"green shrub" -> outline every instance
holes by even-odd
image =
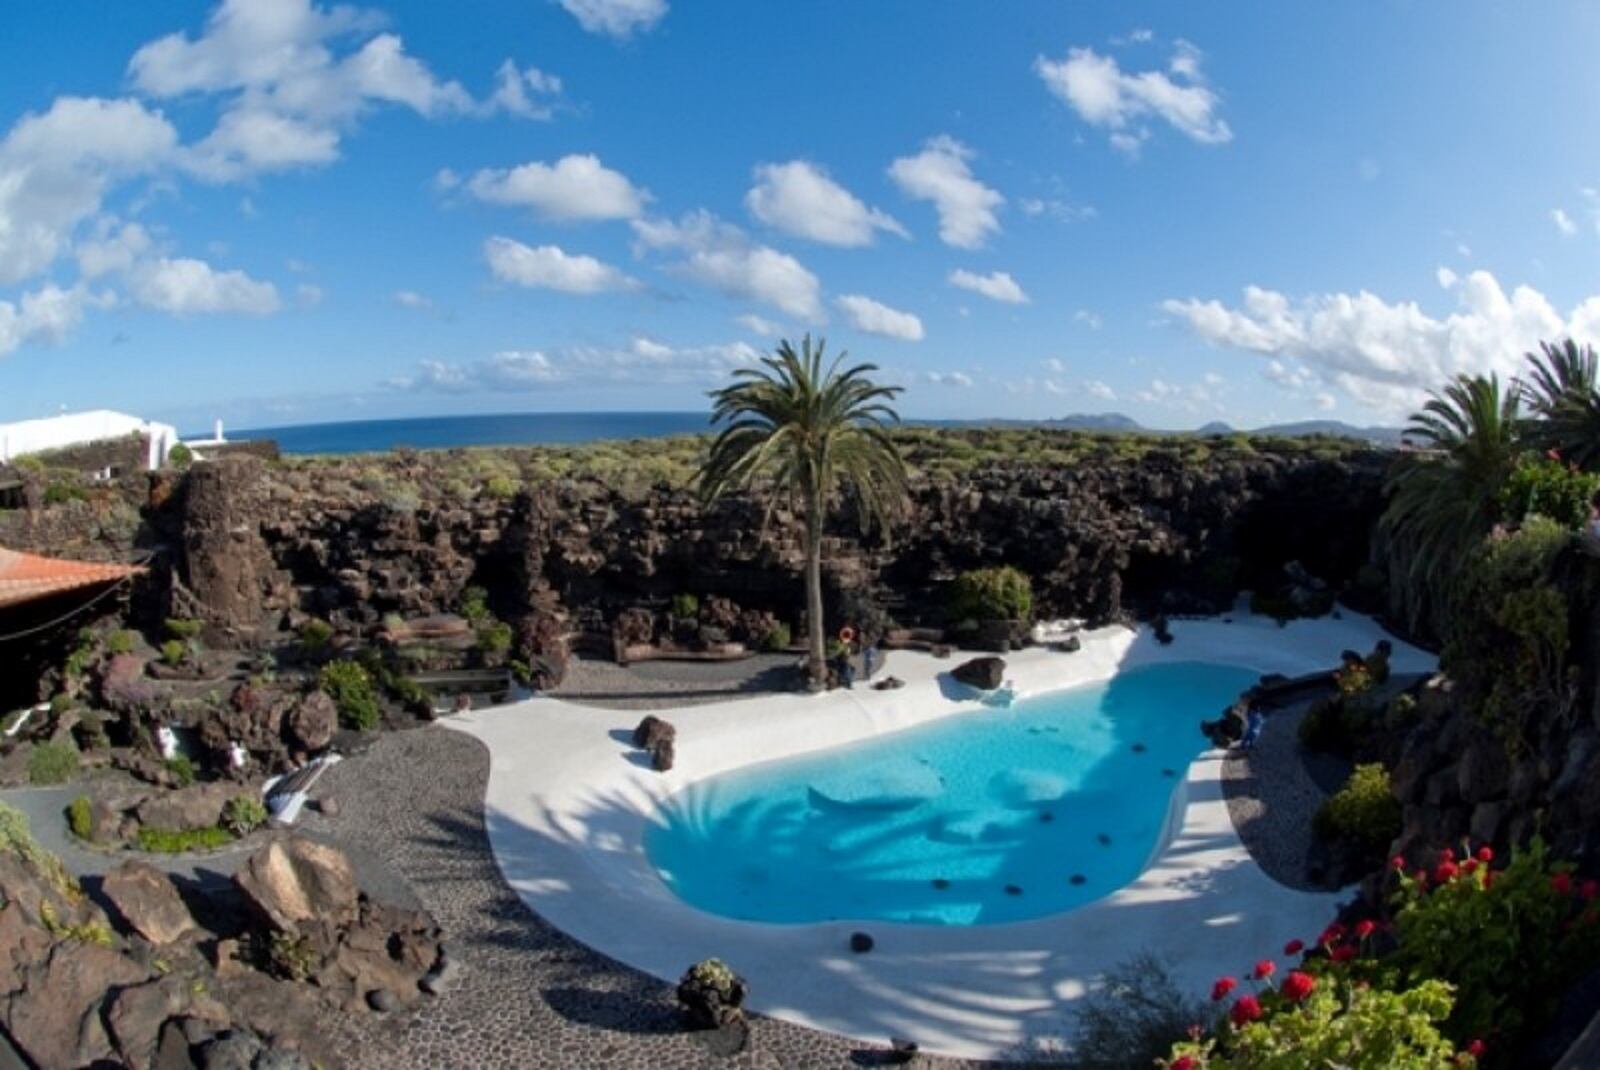
[[[58,857],[43,848],[31,834],[28,818],[23,812],[4,802],[0,802],[0,849],[14,854],[38,874],[57,892],[74,901],[82,897],[82,890]]]
[[[167,455],[167,463],[176,468],[187,468],[194,460],[193,451],[181,442],[173,445]]]
[[[671,617],[680,620],[693,620],[698,618],[700,605],[698,597],[694,593],[682,592],[671,596]]]
[[[165,628],[170,637],[186,641],[198,638],[204,626],[202,621],[192,619],[176,618],[170,618],[165,621]]]
[[[513,479],[504,475],[492,475],[484,483],[483,488],[485,493],[490,497],[503,500],[512,498],[518,493],[518,483]]]
[[[29,783],[36,785],[50,785],[64,783],[77,772],[80,759],[78,750],[68,742],[45,742],[34,745],[28,759]]]
[[[109,947],[114,944],[114,936],[106,923],[95,918],[80,923],[63,923],[57,914],[54,906],[48,899],[39,903],[40,920],[51,935],[59,939],[69,939],[77,942]]]
[[[162,661],[170,667],[179,667],[184,661],[189,649],[188,645],[184,640],[174,638],[164,641],[160,646]]]
[[[210,850],[222,847],[233,841],[235,837],[227,828],[216,826],[196,829],[178,830],[160,829],[146,826],[140,828],[137,834],[137,845],[140,850],[152,853],[175,854],[201,850]]]
[[[378,726],[380,719],[378,703],[370,675],[360,664],[350,661],[336,661],[324,666],[319,675],[318,686],[335,702],[342,725],[361,731],[371,731]]]
[[[93,826],[91,803],[87,796],[79,795],[70,802],[66,811],[69,829],[73,835],[82,840],[88,841],[92,838]]]
[[[333,635],[333,628],[328,622],[314,618],[304,622],[299,631],[299,641],[303,650],[310,652],[318,652],[324,650],[328,645]]]
[[[1356,766],[1345,785],[1319,808],[1314,820],[1316,832],[1325,839],[1337,839],[1350,843],[1366,854],[1380,858],[1401,831],[1402,807],[1392,790],[1388,772],[1379,762]]]
[[[1504,481],[1499,500],[1502,520],[1516,524],[1532,514],[1547,517],[1569,530],[1579,527],[1588,518],[1591,499],[1600,487],[1600,474],[1585,472],[1544,456],[1527,455]]]
[[[125,629],[111,631],[107,636],[104,643],[105,650],[108,654],[115,655],[130,654],[136,647],[138,636],[136,632]]]
[[[290,981],[302,982],[308,979],[320,969],[321,959],[314,946],[308,938],[283,930],[274,930],[270,935],[267,950],[267,964],[270,972]]]
[[[765,650],[772,652],[781,652],[789,649],[792,644],[792,632],[789,624],[782,622],[777,622],[762,638],[762,645]]]
[[[490,611],[487,602],[487,592],[482,586],[469,586],[462,591],[459,602],[459,611],[461,616],[474,625],[480,624],[490,617]]]
[[[224,807],[222,825],[235,836],[242,837],[265,824],[268,819],[268,812],[263,802],[253,795],[241,794],[229,800]]]
[[[196,781],[197,771],[193,762],[189,757],[182,755],[177,755],[164,761],[164,767],[173,777],[179,787],[191,786]]]
[[[1549,861],[1543,842],[1535,838],[1526,850],[1516,851],[1504,869],[1496,871],[1478,857],[1457,860],[1447,852],[1427,875],[1400,874],[1393,927],[1400,945],[1393,959],[1405,978],[1436,978],[1454,985],[1457,994],[1447,1029],[1458,1041],[1492,1035],[1501,1050],[1510,1054],[1554,1019],[1566,988],[1600,962],[1600,900],[1568,875],[1568,866]]]
[[[1033,602],[1031,581],[1025,573],[1010,566],[971,570],[958,576],[952,584],[947,607],[951,619],[1002,620],[1025,620],[1031,617]]]
[[[477,643],[480,651],[489,655],[502,655],[511,649],[513,638],[512,628],[504,622],[492,620],[480,627],[477,632]]]

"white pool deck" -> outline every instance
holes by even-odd
[[[739,766],[837,746],[951,716],[995,714],[939,678],[961,660],[892,651],[886,671],[906,681],[904,689],[768,696],[655,712],[677,726],[676,768],[666,774],[652,772],[627,740],[641,713],[603,710],[544,697],[448,718],[444,723],[482,739],[492,756],[485,803],[489,839],[504,877],[534,912],[594,949],[670,982],[702,957],[721,957],[750,981],[752,1010],[875,1044],[906,1036],[930,1051],[967,1058],[1002,1058],[1071,1035],[1073,1004],[1104,971],[1145,950],[1164,957],[1179,985],[1202,994],[1219,973],[1244,971],[1259,958],[1278,955],[1288,938],[1310,938],[1328,922],[1342,895],[1301,893],[1274,882],[1253,862],[1230,820],[1220,779],[1223,751],[1201,753],[1174,791],[1169,840],[1134,884],[1068,913],[1005,925],[929,926],[876,921],[781,925],[737,921],[700,911],[678,899],[650,865],[641,843],[648,819],[663,798],[694,781]],[[1278,624],[1242,613],[1223,619],[1173,622],[1169,647],[1119,626],[1084,634],[1083,650],[1069,654],[1034,648],[1007,656],[1008,674],[1021,696],[1106,679],[1125,667],[1162,662],[1201,661],[1293,675],[1336,666],[1341,649],[1369,650],[1385,633],[1366,618],[1346,612],[1342,617]],[[1430,670],[1433,657],[1394,639],[1396,671]],[[1217,709],[1174,710],[1173,732],[1196,733]],[[849,952],[848,936],[857,929],[871,933],[877,946],[867,955]]]

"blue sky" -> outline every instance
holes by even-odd
[[[904,384],[907,415],[1040,417],[1114,409],[1166,427],[1332,417],[1357,423],[1398,420],[1429,387],[1458,372],[1510,371],[1541,337],[1600,339],[1600,87],[1588,73],[1600,34],[1600,8],[1581,4],[1193,5],[523,0],[328,6],[297,0],[119,4],[60,0],[7,7],[0,65],[0,421],[105,405],[198,428],[219,416],[237,426],[457,412],[701,408],[706,389],[780,337],[817,332]]]

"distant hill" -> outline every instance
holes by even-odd
[[[1389,445],[1399,445],[1403,436],[1403,428],[1376,426],[1361,427],[1334,420],[1308,420],[1267,426],[1256,429],[1253,433],[1260,435],[1282,435],[1295,437],[1319,435],[1352,438],[1383,443]]]
[[[1235,433],[1231,425],[1221,421],[1215,421],[1206,424],[1197,429],[1195,433],[1202,436],[1227,435]]]
[[[1045,426],[1074,430],[1098,432],[1137,432],[1147,430],[1135,420],[1125,414],[1112,412],[1096,414],[1072,414],[1064,417],[1042,421]]]
[[[1251,430],[1239,429],[1221,421],[1210,422],[1192,431],[1149,428],[1123,413],[1079,413],[1043,420],[1005,418],[911,421],[931,426],[1014,428],[1036,427],[1106,434],[1122,433],[1155,435],[1174,434],[1213,436],[1239,434],[1293,437],[1328,436],[1345,438],[1388,446],[1399,446],[1403,436],[1402,428],[1378,426],[1362,427],[1335,420],[1311,420],[1268,425]]]

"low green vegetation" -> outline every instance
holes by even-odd
[[[1389,845],[1401,831],[1402,807],[1392,790],[1388,772],[1379,762],[1357,765],[1343,787],[1326,800],[1315,816],[1314,825],[1319,836],[1349,843],[1376,861],[1382,858]]]
[[[309,979],[321,965],[320,957],[309,939],[298,934],[282,930],[274,930],[268,938],[266,953],[267,966],[270,971],[287,980],[299,982]]]
[[[69,830],[80,840],[88,841],[92,839],[93,825],[91,802],[87,796],[79,795],[69,803],[66,812]]]
[[[130,654],[136,647],[138,639],[138,633],[127,629],[118,629],[107,634],[104,643],[105,653],[112,655]]]
[[[254,795],[242,794],[229,800],[223,811],[222,826],[236,837],[243,837],[266,823],[269,815],[264,803]]]
[[[333,635],[333,628],[328,622],[315,618],[304,621],[299,630],[299,642],[302,650],[309,653],[318,653],[326,649]]]
[[[35,785],[52,785],[66,782],[78,771],[80,755],[76,747],[68,741],[35,743],[30,752],[27,765],[29,782]]]
[[[502,656],[510,650],[514,636],[510,625],[498,620],[491,620],[478,628],[476,635],[478,649],[483,653],[492,657]]]
[[[186,787],[195,783],[197,776],[197,770],[192,759],[180,754],[164,760],[164,767],[173,778],[178,787]]]
[[[0,801],[0,849],[14,854],[36,872],[56,891],[70,900],[78,900],[84,893],[59,858],[43,848],[32,835],[27,816],[23,812],[8,804]]]
[[[205,850],[212,850],[226,845],[236,838],[228,828],[220,826],[181,830],[158,829],[146,826],[138,830],[136,842],[139,849],[151,853],[174,854]]]
[[[778,622],[762,637],[762,648],[770,652],[781,652],[789,649],[792,645],[793,640],[791,626],[784,622]]]
[[[952,620],[1029,620],[1032,614],[1033,596],[1031,579],[1024,573],[1010,565],[969,571],[959,575],[952,583],[948,600],[948,612]]]
[[[487,600],[487,592],[482,586],[468,586],[462,592],[458,605],[460,615],[474,626],[489,620],[491,615]]]
[[[170,637],[188,642],[198,638],[204,626],[202,621],[183,618],[170,618],[165,621],[165,629]]]
[[[670,610],[672,618],[679,620],[694,620],[698,618],[700,606],[699,599],[694,593],[681,592],[672,596]]]
[[[109,947],[114,944],[114,937],[109,927],[97,918],[77,923],[67,923],[60,920],[52,903],[46,900],[39,903],[40,920],[46,929],[56,938],[73,940],[77,942]]]
[[[360,731],[372,731],[380,723],[380,712],[372,678],[362,665],[353,661],[335,661],[323,666],[319,674],[318,686],[334,701],[342,725]]]

